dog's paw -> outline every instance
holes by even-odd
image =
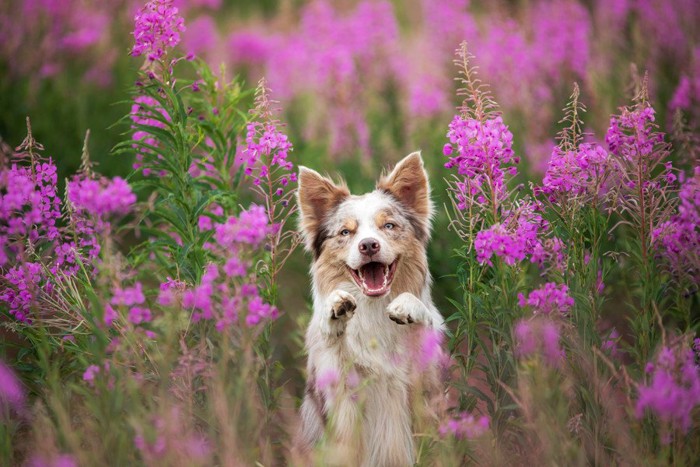
[[[412,294],[407,292],[401,294],[397,297],[387,306],[386,313],[391,320],[402,325],[415,323],[423,320],[423,308],[426,308],[419,299]]]
[[[331,306],[330,319],[333,320],[341,320],[345,321],[351,318],[354,314],[357,305],[354,297],[350,293],[340,290],[335,290],[330,297],[329,301]]]

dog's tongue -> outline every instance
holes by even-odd
[[[376,262],[371,262],[362,267],[361,270],[362,276],[367,287],[374,290],[379,289],[384,286],[384,265],[380,263]]]

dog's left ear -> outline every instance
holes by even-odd
[[[388,175],[382,176],[377,184],[378,189],[388,192],[396,198],[407,208],[413,212],[427,223],[433,214],[433,207],[430,198],[430,189],[427,172],[424,167],[422,158],[420,152],[415,152],[410,154],[400,161]]]

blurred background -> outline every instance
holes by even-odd
[[[381,169],[420,148],[430,172],[438,211],[430,253],[432,274],[436,279],[434,294],[445,315],[452,313],[448,299],[457,293],[451,254],[459,239],[448,231],[442,149],[448,125],[459,101],[455,95],[454,49],[466,39],[484,82],[489,84],[515,137],[516,154],[521,157],[519,183],[539,183],[549,160],[562,110],[576,81],[581,86],[583,103],[589,108],[584,120],[593,140],[603,140],[611,113],[631,99],[633,75],[649,72],[650,91],[660,127],[674,138],[679,132],[673,118],[681,114],[688,134],[697,136],[700,117],[700,3],[696,0],[529,0],[516,1],[414,0],[312,1],[290,0],[174,0],[187,21],[180,48],[183,55],[190,52],[207,62],[227,80],[239,78],[251,87],[264,75],[282,110],[280,116],[295,147],[291,160],[325,172],[341,174],[354,192],[371,189]],[[78,170],[85,131],[91,129],[90,152],[101,173],[111,176],[132,174],[133,159],[109,154],[114,144],[130,135],[129,123],[118,123],[131,109],[130,93],[142,61],[131,57],[133,17],[143,2],[132,0],[4,0],[0,5],[0,139],[15,148],[26,135],[25,116],[31,117],[34,134],[58,164],[61,180]],[[309,258],[298,252],[288,266],[281,291],[285,328],[294,327],[298,339],[307,313]],[[299,353],[298,341],[288,343],[280,342],[282,354]]]

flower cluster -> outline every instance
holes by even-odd
[[[694,284],[700,283],[700,167],[695,167],[693,176],[682,182],[679,194],[680,203],[678,207],[678,212],[668,221],[661,224],[652,234],[653,238],[660,243],[660,249],[677,277],[687,275]]]
[[[242,152],[241,159],[246,166],[245,171],[246,175],[251,176],[256,185],[260,184],[262,178],[269,177],[273,166],[277,166],[287,171],[293,170],[293,164],[287,160],[288,153],[292,150],[292,145],[285,134],[278,130],[277,125],[270,123],[250,122],[247,127],[246,145]],[[291,173],[288,177],[284,177],[282,182],[285,186],[289,181],[296,181],[296,173]]]
[[[692,416],[694,408],[700,405],[700,368],[696,362],[696,355],[692,350],[679,347],[663,347],[657,356],[655,362],[647,364],[647,373],[651,373],[651,379],[648,384],[639,385],[639,395],[636,406],[636,413],[638,418],[642,418],[647,411],[651,412],[667,425],[684,433],[689,431],[692,425]]]
[[[494,224],[489,228],[478,232],[474,241],[474,246],[477,256],[477,262],[494,266],[491,260],[494,255],[502,258],[506,264],[513,265],[526,259],[527,255],[532,255],[532,262],[543,262],[545,258],[553,258],[562,253],[553,251],[562,245],[555,242],[545,245],[539,239],[540,234],[548,229],[548,224],[538,212],[540,208],[537,204],[525,202],[518,206],[516,210],[505,214],[504,222]]]
[[[91,216],[103,218],[112,215],[122,215],[128,213],[136,201],[136,197],[128,183],[120,177],[116,177],[110,180],[105,178],[98,179],[86,178],[76,178],[67,184],[67,198],[72,204],[74,208]]]
[[[506,194],[505,177],[506,173],[512,176],[517,173],[517,168],[513,165],[505,167],[509,164],[517,164],[519,160],[512,151],[513,136],[500,116],[481,122],[475,119],[465,118],[458,114],[450,124],[447,136],[450,142],[444,146],[443,153],[451,159],[444,166],[449,169],[456,166],[458,174],[465,177],[465,183],[468,189],[467,195],[476,197],[477,204],[484,204],[491,200],[499,201],[504,198]]]
[[[179,14],[178,8],[174,7],[171,0],[152,0],[139,10],[134,19],[135,23],[134,32],[135,45],[132,50],[132,56],[146,55],[148,60],[152,62],[161,59],[168,49],[173,48],[180,42],[180,32],[185,31],[184,20]]]
[[[8,412],[7,408],[11,408],[16,411],[22,411],[25,401],[25,394],[20,382],[16,377],[12,369],[0,360],[0,421],[3,414],[9,413]]]
[[[611,117],[610,124],[606,136],[606,141],[612,154],[627,161],[635,162],[659,155],[655,149],[658,144],[663,142],[663,134],[655,132],[652,125],[655,120],[655,110],[647,103],[643,103],[632,109],[623,108],[621,115]]]
[[[555,195],[570,196],[588,193],[595,197],[599,195],[604,181],[610,169],[610,161],[609,154],[601,145],[585,143],[575,150],[564,151],[559,147],[554,147],[547,171],[543,179],[542,192],[549,195],[551,200],[555,201]]]
[[[532,251],[531,262],[537,265],[541,269],[545,270],[550,269],[560,272],[565,272],[567,257],[565,251],[565,244],[557,237],[551,237],[539,241],[535,244]]]
[[[518,295],[519,306],[523,308],[528,306],[532,308],[534,315],[539,313],[547,315],[558,313],[565,315],[574,304],[574,299],[568,295],[569,287],[565,284],[558,285],[552,282],[548,282],[538,289],[534,290],[526,297],[521,292]]]
[[[30,165],[20,165],[21,159],[10,167],[0,169],[0,275],[3,279],[0,288],[0,301],[7,304],[10,314],[20,321],[30,323],[30,310],[41,294],[51,292],[51,285],[46,279],[44,269],[41,263],[35,260],[29,261],[28,252],[38,255],[49,254],[61,244],[61,233],[56,223],[61,214],[61,201],[57,193],[57,176],[56,167],[51,159],[43,160],[35,154],[31,157]],[[56,273],[56,267],[52,266],[52,272]]]
[[[49,159],[45,161],[36,161],[30,166],[22,166],[15,164],[8,170],[0,171],[0,243],[0,249],[6,251],[0,255],[0,259],[6,256],[7,243],[11,238],[20,239],[27,239],[34,243],[41,239],[52,241],[59,237],[59,231],[55,221],[61,216],[60,209],[61,201],[56,192],[57,176],[56,165]]]
[[[237,323],[240,316],[244,316],[247,326],[252,327],[266,321],[276,319],[280,312],[273,306],[264,302],[255,283],[246,280],[250,274],[250,258],[253,250],[258,249],[268,235],[275,231],[277,227],[269,225],[267,211],[261,206],[253,205],[247,210],[242,211],[238,217],[232,216],[223,223],[213,225],[213,241],[205,247],[223,261],[223,265],[211,264],[207,266],[199,284],[187,290],[180,281],[169,281],[162,285],[158,301],[166,307],[175,303],[176,294],[182,292],[181,304],[184,308],[192,310],[192,321],[197,322],[204,320],[216,320],[216,328],[221,331]],[[211,218],[205,217],[205,221],[199,220],[200,228],[211,228]]]
[[[145,306],[146,300],[143,291],[143,287],[140,282],[136,282],[133,286],[122,288],[115,288],[113,291],[113,296],[109,304],[106,308],[104,318],[106,324],[110,326],[116,317],[116,314],[112,306],[119,306],[128,309],[127,314],[128,320],[133,324],[137,325],[150,322],[152,318],[151,310]]]
[[[443,423],[439,428],[439,432],[441,436],[451,435],[459,439],[472,439],[482,436],[488,431],[490,422],[488,416],[477,417],[467,412],[461,412],[458,416]]]
[[[516,355],[521,358],[530,358],[538,356],[542,357],[546,363],[552,366],[557,366],[561,363],[564,353],[560,343],[560,330],[558,326],[554,321],[544,318],[530,320],[519,320],[514,327],[515,347],[514,351]]]

